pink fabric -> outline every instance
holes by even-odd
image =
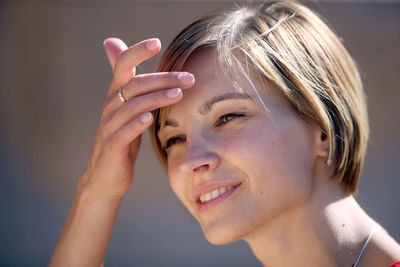
[[[389,266],[390,267],[400,267],[400,261],[397,262]]]

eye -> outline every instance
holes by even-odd
[[[224,115],[220,117],[219,117],[215,124],[217,127],[225,124],[237,118],[245,116],[245,114],[235,113],[229,113]]]
[[[164,150],[168,149],[171,146],[180,142],[182,142],[186,140],[186,138],[181,136],[176,136],[169,138],[165,143],[163,147]]]
[[[221,126],[235,119],[246,116],[245,114],[239,113],[229,113],[219,117],[216,122],[215,125],[217,127]],[[185,140],[187,139],[183,136],[175,136],[168,139],[167,140],[162,147],[164,151],[171,147],[172,146],[181,142],[187,141]]]

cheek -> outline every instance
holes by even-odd
[[[178,198],[187,209],[189,209],[189,206],[187,202],[188,201],[188,193],[191,192],[190,189],[190,185],[188,182],[190,179],[184,175],[179,170],[179,165],[173,162],[177,162],[176,158],[175,160],[170,160],[168,163],[168,174],[170,186],[172,190]]]
[[[305,195],[308,195],[311,188],[313,177],[313,144],[311,134],[307,126],[306,127],[302,121],[301,123],[297,123],[281,134],[279,142],[280,146],[277,150],[275,160],[274,164],[279,167],[279,171],[282,173],[281,176],[284,181],[285,191],[294,198],[298,198]]]
[[[252,192],[258,197],[264,198],[267,195],[276,200],[281,199],[284,194],[286,198],[296,198],[308,192],[310,187],[312,172],[312,147],[311,136],[305,123],[295,118],[286,118],[282,122],[278,121],[273,122],[259,122],[257,127],[248,127],[239,133],[228,137],[224,139],[223,152],[226,161],[231,165],[241,170],[245,175],[248,180],[248,184]]]
[[[190,189],[192,185],[187,181],[191,180],[187,177],[183,175],[174,169],[174,166],[170,166],[170,164],[169,163],[168,170],[168,174],[169,178],[170,186],[172,190],[183,205],[186,209],[186,211],[189,211],[194,218],[199,219],[196,215],[197,215],[195,208],[196,208],[191,201],[189,194],[191,191]]]
[[[177,172],[177,167],[170,163],[173,161],[168,161],[168,172],[169,182],[172,189],[176,196],[182,201],[182,194],[184,186],[183,184],[183,180],[180,176],[178,170]]]

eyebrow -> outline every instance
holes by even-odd
[[[210,112],[211,111],[214,104],[227,100],[236,99],[240,99],[253,100],[252,96],[246,93],[227,93],[220,95],[210,99],[198,108],[198,112],[202,115],[204,115]],[[174,121],[172,121],[166,120],[164,126],[167,126],[178,127],[178,124]]]

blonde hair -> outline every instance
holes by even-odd
[[[159,65],[158,71],[180,71],[191,54],[196,50],[203,47],[216,47],[218,61],[226,72],[244,75],[250,83],[249,71],[254,72],[266,82],[271,82],[276,85],[297,113],[307,121],[318,125],[329,140],[330,149],[327,162],[335,165],[335,177],[346,186],[348,192],[355,194],[364,160],[369,130],[365,96],[359,73],[353,60],[334,32],[311,10],[297,2],[286,0],[276,0],[254,4],[240,4],[229,10],[220,10],[207,14],[186,27],[172,42],[167,49]],[[155,122],[150,130],[153,147],[162,165],[167,168],[167,157],[157,137],[157,132],[164,121],[167,113],[167,108],[154,111]],[[236,87],[240,88],[236,81],[232,81]]]

